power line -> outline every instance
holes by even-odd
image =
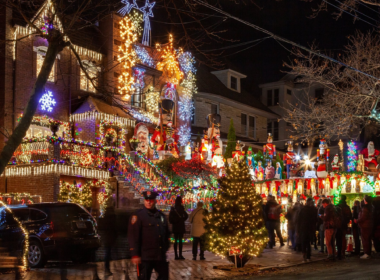
[[[352,7],[345,4],[337,0],[335,0],[335,1],[348,8],[351,9],[356,12],[370,19],[371,19],[377,23],[379,22],[375,19],[357,10]]]
[[[202,50],[202,52],[206,52],[222,50],[238,47],[247,45],[253,43],[257,42],[258,41],[264,40],[271,37],[272,36],[268,36],[268,37],[258,39],[245,42],[233,45],[231,45],[215,49],[207,50]]]
[[[372,8],[365,4],[361,1],[359,0],[354,0],[357,2],[361,5],[379,14],[380,14],[380,12],[375,10],[375,9]]]
[[[315,55],[331,61],[335,63],[339,64],[349,69],[357,72],[379,81],[380,81],[380,79],[372,75],[362,71],[342,62],[321,53],[312,50],[308,48],[298,44],[290,40],[277,35],[265,29],[234,16],[209,4],[204,2],[201,0],[194,0],[197,2],[202,5],[228,17],[242,23],[255,29],[259,31],[269,35],[275,39],[289,44],[291,45],[299,48]]]

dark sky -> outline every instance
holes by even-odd
[[[237,4],[233,1],[225,0],[219,0],[219,7],[231,14],[268,30],[280,36],[284,37],[302,45],[307,46],[314,42],[326,53],[342,51],[348,41],[347,37],[355,33],[357,29],[363,31],[373,31],[374,27],[362,21],[353,22],[353,17],[345,14],[341,19],[335,20],[332,13],[338,11],[330,6],[328,12],[322,12],[314,19],[309,18],[312,13],[312,8],[316,6],[317,2],[305,2],[298,0],[284,0],[280,1],[270,0],[255,0],[261,9],[252,4]],[[247,50],[241,51],[255,43],[230,49],[218,58],[226,62],[226,64],[248,76],[242,84],[245,88],[259,94],[259,84],[278,80],[285,74],[281,72],[287,70],[283,65],[283,61],[288,61],[291,57],[289,51],[284,48],[292,49],[291,45],[285,44],[283,48],[279,43],[272,39],[267,39]],[[214,49],[267,37],[269,36],[243,24],[230,19],[222,22],[216,16],[202,21],[208,24],[217,23],[217,30],[227,30],[222,37],[240,40],[232,43],[216,43],[205,39],[209,45],[203,48],[208,49]],[[163,24],[158,21],[166,21],[178,22],[173,14],[169,18],[158,2],[155,11],[155,17],[152,22],[152,31],[153,41],[167,42],[166,34],[171,31],[177,38],[181,38],[180,26],[175,24]],[[379,14],[361,5],[360,12],[377,20]],[[220,15],[213,11],[208,9],[201,9],[199,11],[209,14]],[[362,15],[358,15],[372,23],[377,24],[372,20]],[[338,5],[337,0],[327,0],[333,4]],[[187,24],[190,31],[193,25]]]

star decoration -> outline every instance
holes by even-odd
[[[155,4],[155,2],[149,3],[149,0],[145,0],[145,5],[142,7],[138,7],[136,1],[137,0],[134,0],[134,5],[136,5],[136,9],[137,9],[143,13],[144,23],[144,29],[142,41],[142,44],[149,46],[150,44],[150,34],[151,28],[150,24],[149,17],[153,17],[152,7],[153,8]]]
[[[120,10],[119,8],[118,14],[119,12],[123,17],[127,14],[129,14],[132,9],[133,8],[137,8],[136,0],[134,0],[132,4],[128,1],[130,0],[121,0],[121,3],[124,4],[124,8],[123,6]]]

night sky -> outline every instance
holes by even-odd
[[[232,1],[222,0],[218,7],[229,13],[302,45],[307,46],[314,42],[326,53],[342,51],[348,40],[348,36],[354,34],[356,29],[364,32],[374,31],[375,27],[358,19],[354,24],[352,16],[346,14],[337,21],[332,14],[338,10],[329,6],[329,12],[322,12],[315,18],[311,20],[312,8],[316,6],[317,2],[305,2],[298,0],[284,0],[280,1],[270,0],[255,0],[261,9],[251,3],[245,4],[236,4]],[[256,95],[260,94],[259,84],[279,80],[287,70],[282,63],[291,59],[290,52],[284,48],[292,49],[287,43],[283,47],[273,39],[269,38],[257,44],[257,42],[227,50],[217,58],[225,63],[225,68],[232,68],[249,76],[243,80],[243,87]],[[249,41],[263,38],[269,36],[248,26],[230,19],[223,21],[218,17],[210,17],[201,22],[218,25],[215,30],[227,30],[222,37],[239,40],[235,42],[217,43],[204,38],[207,43],[202,49],[216,49]],[[152,22],[152,34],[153,42],[159,41],[165,43],[167,34],[171,31],[178,40],[183,34],[179,24],[164,24],[159,21],[169,21],[175,23],[179,21],[173,13],[169,18],[158,2],[155,11],[155,17]],[[378,21],[379,14],[362,5],[359,11]],[[202,8],[197,11],[213,15],[220,15],[210,9]],[[358,15],[364,19],[376,25],[375,21],[364,16]],[[195,26],[187,24],[189,32]],[[330,3],[337,5],[337,0],[329,0]],[[244,51],[241,50],[256,44],[257,45]],[[213,53],[219,53],[222,51],[214,51]]]

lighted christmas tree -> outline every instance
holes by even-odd
[[[230,249],[234,249],[238,252],[237,261],[237,266],[243,266],[251,258],[260,255],[267,244],[268,236],[262,214],[262,202],[260,197],[252,186],[251,178],[245,161],[236,162],[234,160],[230,168],[226,167],[226,176],[218,180],[220,185],[216,201],[212,206],[213,210],[205,219],[206,225],[206,244],[208,244],[208,250],[218,255],[227,257],[233,262],[235,262],[235,256],[229,256]]]
[[[71,188],[71,192],[69,197],[69,201],[73,203],[79,203],[79,204],[81,203],[80,198],[80,190],[77,186],[76,181],[74,181],[74,183],[72,187]]]
[[[60,185],[60,191],[58,197],[58,201],[62,202],[66,202],[70,199],[69,198],[71,192],[71,188],[70,184],[67,183],[63,181]]]
[[[227,145],[226,150],[224,156],[225,159],[232,158],[232,152],[235,151],[236,145],[236,137],[233,120],[232,117],[230,121],[229,131],[227,137]]]
[[[355,144],[355,142],[351,141],[347,143],[348,148],[347,157],[347,170],[350,171],[355,171],[358,158],[357,153],[357,148]]]
[[[93,200],[91,188],[89,183],[85,183],[81,188],[81,191],[80,195],[81,205],[82,205],[86,208],[90,208],[92,205]]]

